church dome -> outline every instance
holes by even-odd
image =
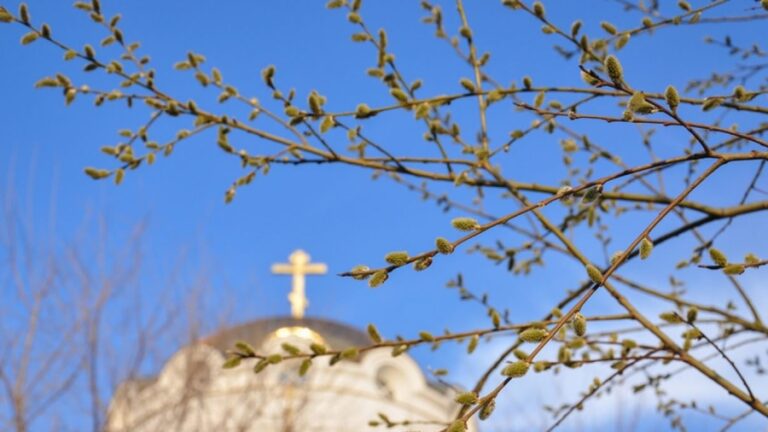
[[[262,346],[267,340],[283,331],[301,332],[301,329],[306,329],[310,335],[314,333],[320,336],[328,347],[334,350],[341,350],[355,346],[364,346],[370,343],[368,336],[361,331],[348,325],[327,319],[313,318],[274,317],[251,321],[221,330],[206,338],[201,341],[223,352],[231,349],[237,341],[247,342],[253,346]]]
[[[307,253],[296,251],[291,255],[290,264],[273,265],[273,273],[293,275],[293,288],[289,296],[291,316],[263,318],[225,328],[181,349],[168,360],[155,377],[124,382],[111,401],[106,432],[151,432],[162,430],[181,432],[233,431],[244,432],[288,432],[311,431],[356,432],[370,430],[369,422],[400,421],[402,427],[394,430],[410,430],[407,423],[415,420],[423,432],[439,431],[457,414],[458,406],[453,399],[456,390],[428,379],[419,366],[407,353],[393,354],[391,348],[382,347],[365,351],[354,359],[335,361],[329,356],[313,356],[307,373],[298,373],[301,362],[294,358],[286,358],[253,373],[258,361],[252,358],[244,359],[238,367],[227,369],[221,368],[238,342],[245,342],[261,355],[285,354],[287,345],[307,354],[316,343],[338,353],[350,347],[370,347],[371,341],[366,333],[346,324],[331,320],[304,316],[308,303],[305,295],[304,274],[324,274],[325,264],[310,263]],[[477,428],[471,420],[468,428],[474,432]]]

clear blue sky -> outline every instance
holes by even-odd
[[[34,90],[34,81],[61,70],[79,83],[107,86],[112,82],[100,75],[79,73],[81,65],[63,62],[61,50],[39,41],[25,48],[18,45],[20,26],[0,26],[0,192],[11,186],[33,209],[35,226],[65,241],[77,235],[89,213],[103,213],[108,223],[109,237],[118,245],[141,219],[149,220],[143,248],[148,274],[141,288],[151,293],[151,285],[164,283],[168,269],[181,259],[188,277],[204,266],[211,279],[207,308],[228,308],[231,322],[288,314],[289,279],[270,275],[270,264],[285,261],[292,250],[302,247],[336,274],[360,263],[379,265],[389,250],[424,251],[437,235],[453,235],[448,221],[460,213],[447,214],[385,178],[373,182],[370,171],[341,166],[274,167],[267,177],[260,176],[229,205],[224,205],[223,192],[242,171],[236,161],[219,150],[211,133],[180,144],[173,156],[128,174],[122,186],[92,181],[81,173],[84,166],[110,166],[111,160],[98,152],[100,146],[118,143],[117,129],[138,127],[149,113],[110,105],[97,109],[83,97],[66,109],[59,90]],[[127,40],[141,40],[141,53],[151,55],[160,86],[181,97],[210,101],[215,94],[201,90],[189,73],[171,70],[190,50],[203,54],[244,94],[270,100],[259,77],[261,68],[274,63],[280,87],[295,87],[301,101],[312,88],[328,96],[330,110],[348,109],[363,101],[374,106],[390,100],[384,89],[364,74],[376,59],[369,46],[350,42],[351,28],[340,11],[326,11],[322,2],[247,1],[195,2],[104,1],[107,15],[121,11]],[[566,261],[549,263],[546,271],[527,277],[512,278],[504,269],[464,251],[437,261],[428,272],[397,271],[383,288],[372,290],[362,283],[329,275],[309,279],[310,316],[329,317],[360,327],[375,321],[386,336],[411,335],[422,329],[438,333],[447,327],[458,332],[487,324],[482,308],[459,301],[455,292],[444,288],[446,280],[463,271],[470,289],[489,292],[494,303],[510,309],[514,320],[534,319],[546,313],[563,290],[574,288],[583,277],[581,266]],[[480,48],[494,53],[488,71],[503,83],[518,82],[527,74],[537,83],[581,85],[575,64],[563,60],[550,49],[555,38],[541,35],[530,18],[507,11],[497,2],[466,2]],[[662,30],[661,38],[638,37],[620,54],[634,86],[659,91],[670,83],[682,88],[689,77],[705,77],[712,70],[731,61],[723,50],[700,43],[705,35],[729,35],[749,45],[766,25],[759,22],[729,26]],[[421,9],[415,1],[368,1],[362,11],[372,28],[388,28],[393,52],[408,79],[425,79],[424,94],[458,92],[458,78],[471,75],[446,44],[433,40],[433,28],[420,23]],[[56,37],[76,46],[100,40],[105,34],[66,1],[29,1],[34,22],[49,22]],[[584,18],[586,31],[599,34],[598,21],[608,19],[621,27],[640,22],[637,14],[623,12],[615,2],[598,0],[581,2],[545,1],[552,19],[566,27],[576,17]],[[540,134],[505,159],[505,172],[521,181],[551,182],[563,174],[560,165],[545,171],[531,162],[558,148],[559,137]],[[394,115],[378,117],[365,124],[368,133],[398,149],[426,147],[419,127]],[[634,129],[586,125],[581,128],[632,161],[644,158]],[[447,346],[437,355],[420,348],[412,353],[424,367],[450,367],[467,386],[479,368]],[[492,113],[491,141],[500,143],[511,129],[527,125],[531,117],[513,116],[508,108]],[[736,228],[722,248],[740,255],[751,237],[748,230]],[[471,137],[476,126],[471,103],[455,108],[455,115],[466,115],[466,136]],[[171,137],[184,122],[163,122],[154,130],[158,137]],[[616,309],[607,297],[598,295],[590,305],[592,312]],[[661,154],[679,154],[681,136],[671,132],[669,147],[661,146]],[[487,208],[500,213],[509,211],[511,204],[492,195]],[[452,3],[443,5],[449,30],[459,27]],[[232,141],[255,150],[268,144],[233,135]],[[668,248],[671,263],[686,257],[685,248]],[[716,197],[728,184],[713,184],[702,192]],[[585,249],[599,261],[602,251],[586,242]],[[739,2],[727,9],[737,14],[750,2]],[[490,245],[497,236],[493,232],[480,240]],[[630,239],[618,234],[617,250]],[[735,171],[730,180],[737,182],[747,177]],[[744,280],[756,286],[757,276],[747,275]],[[17,1],[4,4],[15,11]]]

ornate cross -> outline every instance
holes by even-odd
[[[291,307],[292,316],[297,319],[303,318],[305,310],[308,306],[308,301],[305,294],[305,275],[312,274],[325,274],[327,271],[327,265],[320,263],[310,263],[310,256],[302,250],[295,250],[289,257],[289,263],[275,264],[271,267],[274,274],[288,274],[292,275],[292,289],[288,296]]]

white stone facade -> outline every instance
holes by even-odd
[[[204,342],[183,349],[170,359],[156,378],[124,383],[111,402],[107,432],[136,432],[163,431],[196,432],[210,431],[241,432],[365,431],[369,430],[394,431],[436,431],[445,427],[435,423],[450,420],[459,407],[453,400],[455,393],[444,386],[437,386],[428,382],[416,362],[405,353],[393,358],[388,348],[366,352],[356,360],[345,360],[331,367],[327,357],[316,358],[306,376],[300,378],[297,372],[299,361],[284,361],[257,374],[252,371],[253,362],[244,362],[235,369],[225,370],[221,368],[225,358],[221,348]],[[330,337],[311,331],[309,326],[287,326],[257,337],[262,339],[256,349],[261,353],[279,353],[285,341],[304,349],[313,341],[344,343],[343,339]],[[412,424],[389,429],[382,425],[375,428],[369,425],[369,421],[381,421],[378,413],[384,413],[393,423],[411,419]],[[341,325],[322,320],[324,324]],[[347,331],[357,331],[345,326]]]

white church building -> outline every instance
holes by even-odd
[[[328,357],[317,358],[304,377],[298,375],[299,361],[287,360],[254,374],[254,361],[244,361],[238,368],[222,369],[227,353],[239,341],[247,342],[262,354],[282,353],[282,344],[288,343],[308,352],[310,343],[322,344],[334,350],[371,345],[370,339],[364,332],[345,324],[325,319],[303,317],[307,302],[304,292],[304,275],[325,273],[325,265],[309,263],[309,256],[300,250],[291,255],[290,264],[273,265],[273,272],[292,274],[294,288],[289,296],[293,316],[261,319],[221,330],[193,345],[185,347],[170,358],[155,377],[127,381],[120,386],[109,407],[106,432],[148,432],[153,431],[196,432],[220,431],[227,432],[296,432],[313,431],[356,432],[372,430],[432,432],[442,430],[458,411],[459,406],[454,400],[455,390],[427,379],[416,362],[406,353],[393,358],[390,349],[376,349],[362,353],[359,357],[328,366]],[[469,431],[476,431],[474,423],[470,422]],[[386,421],[397,425],[387,429]]]

